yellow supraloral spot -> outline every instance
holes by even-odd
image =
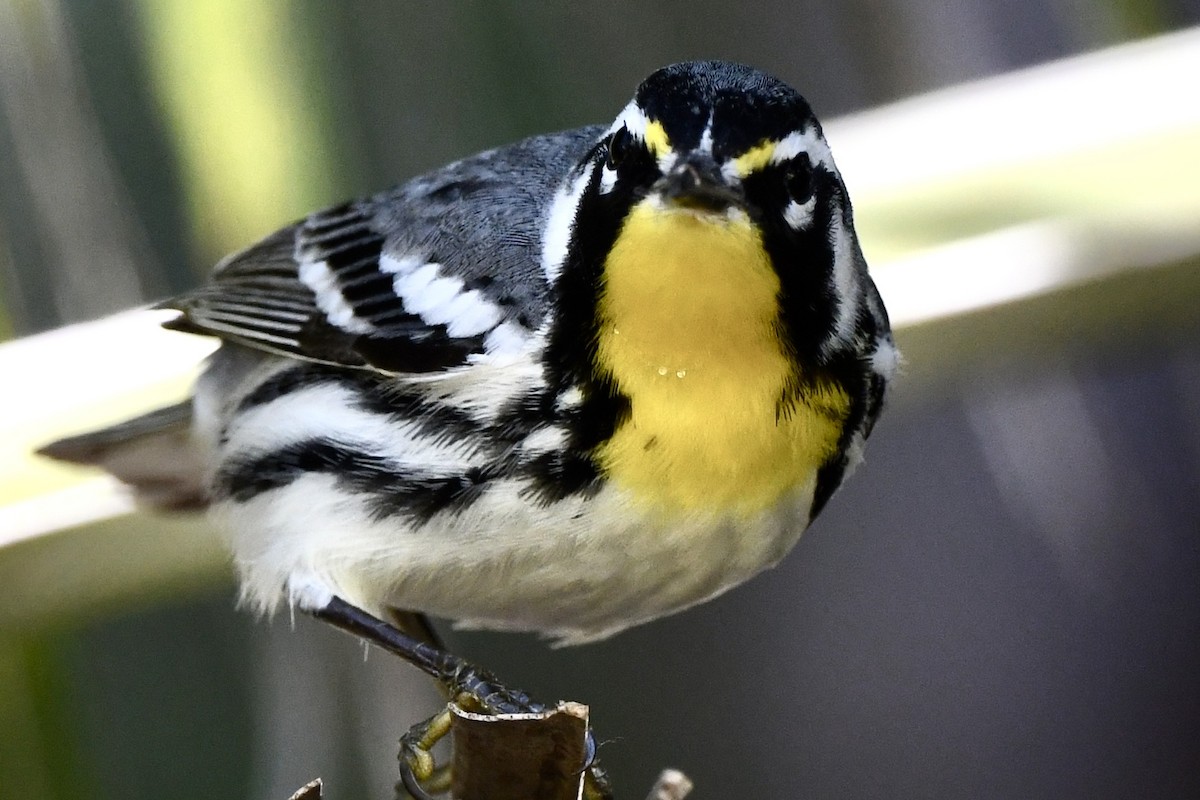
[[[669,138],[661,122],[657,121],[650,121],[646,127],[644,135],[646,145],[650,152],[656,159],[670,152],[671,148]]]
[[[745,177],[761,169],[769,164],[776,148],[776,141],[765,140],[746,151],[733,160],[739,177]]]
[[[758,231],[749,220],[662,207],[649,198],[632,209],[606,261],[599,307],[598,361],[631,402],[631,416],[596,453],[606,474],[640,501],[665,511],[704,510],[751,514],[769,507],[792,491],[811,485],[817,468],[833,453],[849,403],[845,392],[834,384],[808,393],[786,413],[779,414],[779,399],[799,375],[779,336],[778,280]]]

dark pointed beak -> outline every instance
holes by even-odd
[[[722,211],[734,205],[742,205],[744,198],[740,188],[730,186],[726,181],[716,161],[709,156],[701,154],[692,154],[682,159],[653,186],[667,202],[687,208],[710,211]]]

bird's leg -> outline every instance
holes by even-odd
[[[506,687],[492,675],[458,656],[419,640],[361,609],[335,596],[325,606],[308,611],[314,616],[398,656],[437,680],[459,707],[472,711],[494,714],[541,713],[547,708],[523,692]],[[400,767],[403,786],[412,796],[422,800],[429,797],[422,785],[439,772],[430,751],[436,743],[449,732],[450,712],[445,710],[430,719],[416,725],[401,737]],[[587,735],[589,798],[611,798],[607,777],[595,762],[595,741],[589,728]]]

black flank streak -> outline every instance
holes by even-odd
[[[294,391],[314,385],[337,380],[338,372],[330,368],[312,364],[302,364],[278,372],[257,386],[242,398],[232,416],[237,416],[256,407],[273,401]]]
[[[348,388],[354,393],[358,407],[368,412],[385,416],[393,423],[417,423],[419,433],[438,443],[475,439],[481,447],[496,440],[495,432],[457,407],[432,400],[412,388],[397,384],[391,379],[368,372],[345,370],[318,364],[304,364],[277,373],[257,387],[242,400],[238,408],[239,413],[297,390],[320,384],[337,384]],[[511,439],[495,443],[497,449],[518,440]]]
[[[215,481],[218,496],[244,502],[266,491],[287,486],[305,474],[330,474],[335,476],[338,486],[353,493],[366,495],[372,518],[379,519],[402,514],[422,524],[441,512],[455,512],[468,506],[478,498],[495,472],[487,469],[475,468],[460,476],[434,477],[401,473],[382,459],[328,439],[314,438],[299,442],[262,456],[235,461],[222,468]]]
[[[501,422],[491,430],[507,443],[514,445],[518,444],[537,428],[555,419],[553,395],[542,392],[528,392],[504,404],[497,416]]]
[[[419,434],[438,444],[457,442],[470,442],[474,449],[495,455],[505,449],[505,443],[498,441],[492,434],[492,430],[457,407],[433,401],[403,387],[388,387],[377,383],[360,392],[359,405],[365,410],[386,416],[394,422],[415,424]]]
[[[599,472],[590,455],[557,451],[540,455],[523,467],[523,473],[534,481],[524,492],[525,496],[547,505],[553,504],[573,495],[588,497],[594,496],[600,490]]]
[[[350,450],[328,439],[309,439],[261,456],[235,460],[222,467],[215,480],[216,495],[244,502],[266,491],[286,486],[307,473],[337,473],[340,480],[344,479],[357,484],[378,481],[383,464],[379,460],[359,452]]]
[[[436,515],[445,512],[454,513],[468,507],[481,496],[489,480],[499,475],[498,471],[491,468],[471,468],[464,475],[447,477],[413,477],[393,478],[387,490],[382,492],[375,488],[366,490],[373,492],[369,502],[372,518],[378,520],[399,514],[408,516],[419,522],[426,522]]]
[[[340,489],[366,496],[371,515],[375,520],[399,514],[423,523],[438,513],[459,511],[479,498],[490,480],[502,474],[507,465],[501,457],[487,467],[472,468],[462,475],[436,476],[400,472],[389,461],[328,438],[311,438],[266,454],[232,461],[223,468],[215,480],[217,495],[244,502],[264,492],[287,486],[306,473],[334,474]],[[399,423],[417,424],[418,433],[434,443],[465,442],[498,456],[513,444],[497,438],[489,429],[460,410],[390,383],[382,376],[314,364],[303,364],[277,373],[243,397],[237,411],[246,411],[307,387],[334,384],[351,389],[360,408]]]

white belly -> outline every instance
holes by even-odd
[[[607,487],[591,498],[573,497],[547,505],[521,499],[514,482],[498,481],[467,509],[416,525],[400,517],[371,520],[361,499],[337,490],[333,476],[312,474],[244,503],[225,503],[215,510],[228,531],[247,601],[265,611],[273,610],[283,596],[303,606],[323,603],[331,593],[376,613],[389,605],[454,619],[468,627],[537,631],[566,644],[606,637],[630,626],[683,609],[735,586],[784,557],[807,525],[813,482],[786,502],[751,517],[720,517],[698,514],[671,518],[640,511],[616,489]]]

